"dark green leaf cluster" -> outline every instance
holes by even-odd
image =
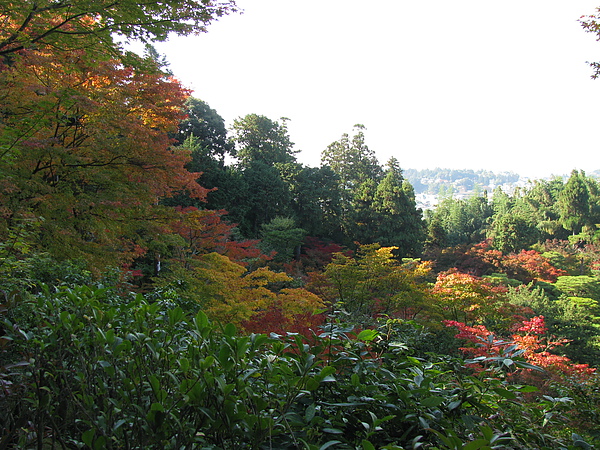
[[[181,123],[178,139],[192,154],[193,161],[189,166],[193,171],[203,172],[199,182],[204,186],[215,190],[208,195],[208,203],[202,207],[210,209],[224,209],[228,211],[228,220],[237,225],[245,237],[269,240],[263,228],[278,217],[287,217],[295,221],[295,228],[304,230],[307,235],[353,247],[358,243],[365,244],[377,243],[398,247],[398,253],[403,256],[416,256],[421,252],[424,235],[424,226],[420,211],[417,207],[413,188],[403,176],[398,161],[392,157],[386,168],[381,167],[374,154],[365,143],[364,127],[356,125],[354,137],[346,134],[323,150],[321,168],[306,167],[298,163],[284,118],[279,122],[253,113],[234,121],[231,140],[227,138],[223,120],[203,102],[191,98],[188,102],[188,118]],[[237,159],[237,163],[226,164],[226,154]],[[291,253],[286,251],[280,262],[289,261]],[[173,200],[184,206],[189,205],[184,198]]]
[[[511,384],[493,364],[482,374],[473,373],[458,359],[433,355],[410,356],[395,332],[368,330],[357,332],[334,322],[307,340],[299,335],[277,336],[256,335],[240,336],[233,325],[220,326],[210,323],[202,311],[193,317],[166,301],[146,302],[140,295],[118,302],[103,289],[82,286],[53,292],[47,289],[25,306],[37,317],[35,325],[16,321],[10,310],[4,311],[3,326],[11,341],[11,352],[2,355],[0,378],[2,384],[0,428],[0,444],[4,448],[126,448],[296,449],[511,448],[547,449],[567,447],[569,439],[563,426],[570,410],[570,399],[545,397],[528,404],[524,396],[535,388]]]

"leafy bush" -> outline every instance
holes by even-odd
[[[491,365],[487,371],[474,374],[460,359],[430,354],[425,358],[410,355],[403,337],[412,335],[407,330],[380,332],[373,330],[355,331],[340,324],[328,324],[309,344],[299,335],[238,335],[235,326],[211,324],[202,311],[189,318],[180,307],[170,307],[170,300],[150,303],[140,295],[118,301],[105,290],[86,286],[52,292],[46,288],[30,306],[36,318],[35,324],[15,323],[10,310],[5,311],[5,326],[12,352],[5,357],[0,395],[0,448],[91,448],[95,449],[186,448],[221,449],[300,448],[304,449],[501,448],[566,448],[570,440],[564,421],[571,407],[569,399],[547,399],[528,404],[524,397],[532,388],[510,384],[499,369]]]

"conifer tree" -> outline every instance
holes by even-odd
[[[413,189],[409,182],[404,179],[398,161],[394,158],[390,158],[384,177],[377,187],[373,202],[373,207],[378,216],[378,226],[374,240],[384,246],[391,246],[398,247],[398,252],[403,256],[417,256],[420,252],[425,235],[425,231],[421,210],[417,208]]]

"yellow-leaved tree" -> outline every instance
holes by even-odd
[[[412,259],[400,261],[394,256],[395,247],[382,247],[377,244],[362,245],[353,257],[342,253],[336,253],[331,263],[327,265],[323,274],[311,274],[310,290],[320,293],[330,304],[336,305],[356,319],[360,320],[378,315],[387,315],[410,319],[429,310],[431,297],[426,278],[431,270],[430,263]]]
[[[287,274],[272,271],[264,266],[251,271],[220,253],[213,252],[197,256],[187,262],[186,267],[175,265],[169,268],[169,273],[155,280],[158,290],[170,289],[176,292],[177,297],[187,303],[192,308],[199,308],[205,311],[209,317],[222,323],[232,323],[239,327],[245,322],[251,321],[255,314],[276,308],[286,317],[291,318],[300,314],[312,314],[324,307],[323,303],[318,296],[304,289],[286,287],[292,280]]]

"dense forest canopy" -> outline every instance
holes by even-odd
[[[600,185],[596,178],[574,169],[569,177],[535,181],[511,192],[484,189],[465,199],[446,194],[435,209],[423,213],[417,206],[415,188],[396,157],[382,164],[367,143],[363,125],[357,125],[323,150],[318,168],[299,164],[285,118],[275,119],[252,113],[237,119],[229,131],[219,113],[180,84],[150,44],[142,57],[128,54],[113,39],[114,34],[148,41],[164,39],[168,33],[201,32],[213,20],[236,10],[234,2],[176,0],[165,2],[28,1],[21,3],[0,0],[0,219],[0,442],[0,448],[218,448],[387,449],[589,448],[600,442],[600,375]],[[476,179],[474,186],[514,180],[514,175],[435,170],[420,178]],[[594,16],[582,22],[587,30],[598,31]]]

